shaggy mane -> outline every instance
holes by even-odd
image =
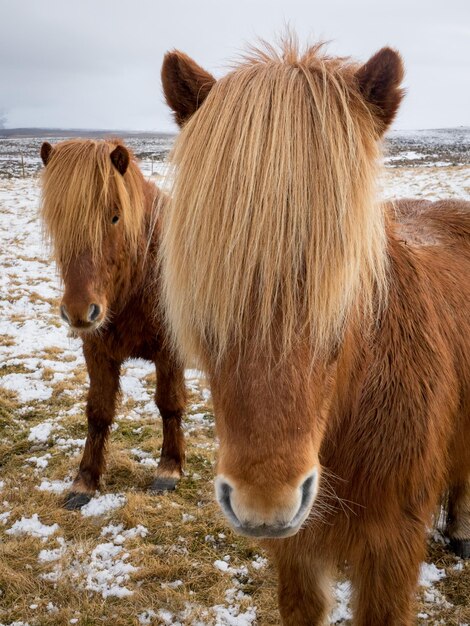
[[[90,250],[95,258],[101,255],[105,233],[112,227],[111,220],[114,214],[118,213],[125,233],[126,242],[131,255],[137,254],[139,238],[142,232],[145,211],[142,181],[143,177],[131,152],[128,168],[123,177],[111,163],[110,153],[121,142],[117,140],[84,140],[78,139],[62,142],[54,146],[51,157],[43,173],[42,212],[47,235],[52,244],[56,259],[63,267],[75,256],[84,250]]]
[[[164,287],[169,320],[177,343],[187,358],[199,358],[207,348],[215,359],[247,341],[279,358],[300,341],[310,340],[312,357],[329,354],[334,350],[355,307],[371,319],[386,295],[387,262],[384,211],[374,201],[379,152],[374,120],[359,91],[355,75],[358,66],[346,59],[333,59],[324,54],[318,45],[301,54],[292,37],[278,50],[266,45],[259,49],[251,49],[241,63],[215,85],[200,108],[183,128],[170,157],[175,171],[171,206],[164,216],[162,255]]]

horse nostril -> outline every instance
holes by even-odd
[[[302,499],[299,511],[306,507],[312,499],[314,497],[317,487],[318,474],[315,469],[306,479],[301,486]]]
[[[224,513],[235,527],[240,526],[240,522],[233,510],[231,502],[231,493],[233,490],[232,486],[219,477],[215,480],[216,497]]]
[[[61,305],[60,308],[60,315],[63,320],[69,324],[71,323],[68,315],[67,312],[65,305]]]
[[[232,487],[227,483],[221,481],[218,486],[218,493],[219,501],[225,508],[229,509],[233,508],[231,506],[230,495],[232,491]]]
[[[95,304],[90,304],[88,312],[88,320],[91,322],[97,321],[96,320],[100,314],[101,310],[99,305]]]

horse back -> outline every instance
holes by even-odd
[[[437,436],[443,455],[442,461],[448,480],[455,479],[457,475],[466,476],[470,473],[470,202],[459,200],[445,200],[433,202],[422,200],[401,200],[393,204],[394,222],[391,231],[391,268],[392,276],[388,322],[395,330],[395,339],[401,329],[408,324],[408,347],[405,334],[400,338],[403,347],[396,360],[406,372],[405,358],[414,364],[414,372],[408,370],[406,374],[414,384],[413,391],[420,401],[412,400],[410,404],[422,409],[423,433],[427,439]]]
[[[361,323],[352,325],[338,363],[338,384],[337,399],[320,454],[322,464],[328,473],[339,478],[328,480],[339,498],[354,502],[355,520],[380,520],[386,507],[391,518],[396,514],[405,492],[413,515],[424,518],[431,513],[440,495],[453,478],[470,473],[470,203],[411,201],[406,200],[394,204],[388,231],[389,251],[389,288],[388,301],[373,331],[368,335]],[[325,493],[322,497],[328,503],[332,499]]]

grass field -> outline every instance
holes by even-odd
[[[212,480],[216,450],[210,394],[197,372],[187,371],[190,400],[185,425],[187,448],[186,474],[175,493],[156,496],[147,493],[158,459],[162,429],[153,401],[155,379],[151,364],[132,362],[123,371],[122,400],[109,447],[108,465],[101,491],[82,512],[68,512],[61,507],[65,492],[77,468],[86,433],[84,406],[87,377],[78,339],[69,338],[57,314],[60,293],[56,273],[43,246],[37,216],[39,197],[37,178],[0,179],[0,491],[0,625],[33,626],[76,624],[83,626],[110,624],[114,626],[149,624],[244,626],[278,624],[275,574],[257,544],[232,534],[214,502]],[[416,608],[419,624],[441,624],[452,626],[470,624],[470,564],[451,557],[439,532],[431,531],[428,558],[423,568]],[[470,199],[470,166],[401,168],[387,169],[383,185],[385,196],[457,197]],[[349,625],[348,586],[344,580],[335,589],[339,603],[332,614],[332,623]]]

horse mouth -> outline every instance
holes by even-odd
[[[96,331],[102,326],[104,322],[104,318],[93,322],[81,322],[76,324],[70,325],[70,333],[75,336],[86,335],[91,334]]]
[[[240,535],[253,538],[264,539],[281,539],[290,537],[296,534],[302,526],[302,524],[297,525],[279,526],[280,527],[266,525],[254,526],[248,526],[236,525],[232,524],[233,529]]]

